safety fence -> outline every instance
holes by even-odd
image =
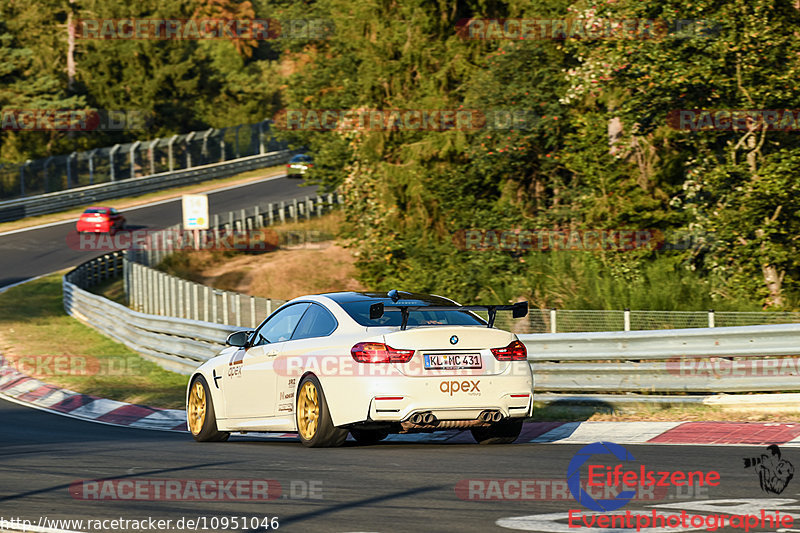
[[[800,312],[779,312],[693,311],[619,310],[531,309],[528,316],[522,319],[498,316],[496,322],[499,327],[519,333],[560,333],[649,330],[728,327],[775,324],[800,324]]]
[[[341,194],[331,193],[324,196],[298,198],[230,212],[223,216],[213,215],[210,230],[181,231],[178,225],[156,232],[149,232],[141,243],[127,251],[124,261],[125,277],[125,290],[130,308],[149,314],[177,317],[240,326],[254,327],[286,301],[221,290],[183,279],[153,268],[176,251],[201,250],[236,250],[240,245],[250,251],[265,252],[280,247],[316,247],[329,237],[316,232],[286,231],[254,231],[288,222],[297,222],[328,213],[345,200]]]
[[[270,133],[270,120],[218,129],[214,128],[161,138],[138,141],[28,161],[21,164],[0,164],[0,199],[28,196],[117,181],[126,179],[171,172],[266,153],[286,150],[286,144],[273,138]]]

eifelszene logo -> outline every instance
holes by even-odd
[[[773,444],[767,447],[769,454],[763,454],[759,457],[744,458],[744,468],[752,468],[758,473],[760,486],[764,492],[775,494],[781,494],[793,477],[794,469],[793,464],[782,458],[780,449],[777,445]]]
[[[590,461],[594,455],[611,455],[620,461],[626,462],[635,461],[633,455],[620,445],[610,442],[595,442],[580,449],[569,463],[567,471],[567,484],[572,496],[577,502],[591,510],[606,513],[616,510],[624,506],[636,496],[636,487],[681,487],[693,485],[700,486],[718,486],[720,482],[720,474],[716,471],[656,471],[647,469],[646,465],[640,464],[632,469],[624,470],[625,465],[621,463],[612,467],[596,464]],[[595,500],[581,485],[581,467],[587,463],[588,478],[585,484],[587,488],[603,487],[604,498]],[[625,489],[619,492],[618,487]]]

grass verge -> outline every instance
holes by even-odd
[[[800,420],[800,410],[794,412],[766,410],[734,410],[708,405],[639,405],[635,404],[619,409],[609,405],[559,405],[534,402],[534,416],[529,420],[534,421],[665,421],[673,422],[696,421],[764,422],[779,422],[784,423]]]
[[[62,306],[62,271],[10,289],[0,295],[0,352],[21,371],[45,382],[78,392],[126,402],[166,408],[183,408],[184,395],[188,377],[164,370],[157,365],[142,358],[135,352],[67,315]]]

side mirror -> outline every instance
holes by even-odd
[[[246,347],[249,337],[253,330],[243,330],[241,331],[237,331],[232,333],[227,337],[226,344],[231,346],[240,347]]]
[[[381,302],[380,302],[370,305],[369,314],[370,320],[374,320],[378,319],[382,317],[384,313],[384,304]]]
[[[512,318],[521,318],[527,316],[528,312],[528,301],[524,301],[513,304],[512,309]]]

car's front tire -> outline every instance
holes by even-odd
[[[479,444],[509,444],[514,442],[520,435],[523,424],[523,418],[508,418],[495,423],[488,427],[478,427],[470,429],[473,437]]]
[[[194,439],[200,442],[215,442],[226,441],[229,437],[231,433],[218,431],[213,404],[207,382],[202,375],[198,375],[193,380],[189,392],[187,402],[187,420],[189,429]]]
[[[296,417],[298,432],[303,445],[309,447],[332,447],[339,446],[345,442],[348,432],[347,430],[334,426],[321,384],[315,375],[307,375],[300,383],[296,401]]]

